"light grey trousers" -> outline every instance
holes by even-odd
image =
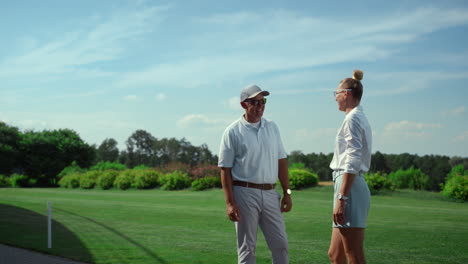
[[[240,221],[235,223],[237,237],[238,259],[238,264],[252,264],[256,263],[256,257],[255,253],[257,238],[258,226],[260,226],[272,255],[272,264],[285,264],[289,263],[288,258],[288,244],[284,221],[280,208],[280,203],[281,195],[275,189],[271,190],[263,190],[238,186],[234,186],[233,190],[234,198],[239,209],[240,213]]]

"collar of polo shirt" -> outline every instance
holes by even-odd
[[[241,118],[241,123],[246,127],[251,128],[255,128],[253,124],[249,122],[245,119],[244,114]],[[265,127],[264,126],[265,122],[263,117],[261,117],[260,122],[259,120],[260,124],[259,128]]]

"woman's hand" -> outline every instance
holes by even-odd
[[[345,211],[346,201],[344,200],[337,199],[336,205],[333,212],[333,222],[337,225],[344,225],[345,221],[346,223]]]

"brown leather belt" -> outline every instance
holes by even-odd
[[[240,186],[250,188],[254,188],[264,190],[270,190],[275,188],[275,184],[258,184],[241,181],[238,181],[234,180],[233,183],[234,186]]]

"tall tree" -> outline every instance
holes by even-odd
[[[83,141],[75,131],[68,129],[59,129],[61,130],[44,131],[40,132],[30,131],[23,132],[20,144],[20,158],[21,166],[26,174],[30,177],[37,180],[37,184],[41,186],[52,186],[57,184],[57,176],[63,169],[74,161],[81,167],[89,167],[95,159],[96,155],[94,147],[89,145]]]
[[[380,152],[378,151],[372,155],[371,160],[371,166],[370,171],[375,172],[389,173],[390,171],[389,167],[387,166],[387,162],[385,156]]]
[[[452,168],[460,164],[464,166],[464,168],[468,168],[468,158],[465,158],[457,156],[454,156],[450,158],[449,163]]]
[[[97,157],[98,161],[108,161],[113,162],[117,160],[119,156],[118,142],[114,139],[112,138],[108,138],[103,141],[100,145],[97,150]]]
[[[154,155],[153,145],[156,140],[150,133],[144,130],[137,130],[126,140],[127,150],[127,166],[132,167],[139,165],[152,165],[151,160]]]
[[[0,174],[7,174],[11,173],[13,169],[19,165],[17,161],[19,148],[19,142],[21,138],[18,128],[10,126],[5,123],[0,121]]]

